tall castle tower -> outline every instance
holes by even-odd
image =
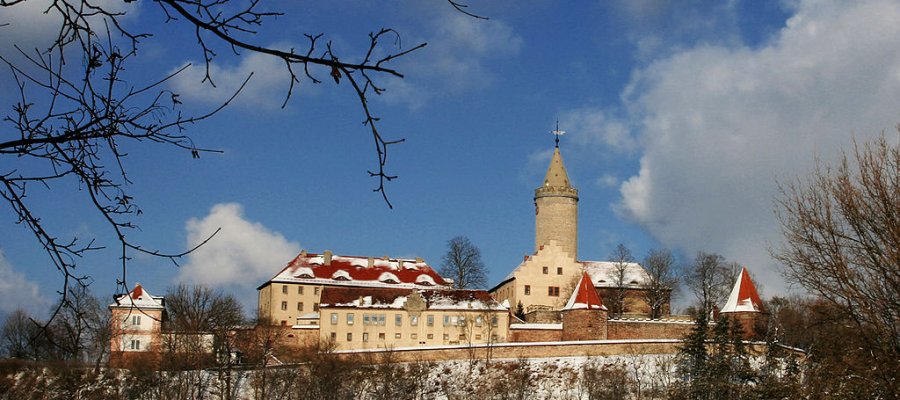
[[[536,189],[534,199],[536,212],[535,251],[539,250],[541,246],[548,244],[552,239],[573,259],[577,259],[577,216],[578,190],[571,186],[557,143],[542,186]]]

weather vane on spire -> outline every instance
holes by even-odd
[[[559,146],[559,137],[565,134],[566,132],[567,131],[560,130],[558,120],[556,122],[556,129],[549,132],[554,135],[555,135],[555,147],[558,148]]]

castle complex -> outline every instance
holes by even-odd
[[[286,332],[279,345],[290,350],[325,340],[339,350],[455,346],[518,342],[543,342],[628,339],[680,339],[692,328],[693,320],[670,317],[668,299],[662,307],[661,318],[649,319],[650,309],[646,296],[651,278],[642,266],[634,262],[578,261],[578,191],[570,181],[557,144],[542,185],[534,191],[535,217],[535,249],[501,282],[489,290],[459,290],[421,259],[335,255],[330,251],[314,254],[303,251],[271,278],[258,287],[258,312],[261,323],[268,323]],[[123,334],[111,340],[112,354],[149,350],[158,340],[150,336],[160,334],[158,323],[144,326],[139,312],[143,307],[163,319],[163,299],[151,296],[138,285],[129,295],[120,297],[112,306],[114,323],[121,324]],[[743,270],[722,312],[741,322],[748,333],[762,312],[761,303],[748,273]],[[619,310],[613,316],[604,300],[615,294],[620,295]]]

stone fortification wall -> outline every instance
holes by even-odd
[[[585,310],[566,310],[562,311],[563,327],[562,340],[566,341],[581,340],[600,340],[607,339],[607,313],[604,311],[583,309]]]
[[[613,340],[632,339],[680,339],[686,336],[691,330],[694,325],[693,321],[675,320],[623,319],[611,319],[607,321],[607,339]]]
[[[518,328],[510,330],[510,342],[553,342],[562,340],[562,328],[556,329],[527,329],[529,328],[521,329]]]
[[[439,348],[404,348],[371,350],[339,351],[335,353],[349,357],[363,355],[376,356],[389,354],[390,359],[400,362],[425,361],[436,361],[460,359],[486,359],[490,351],[492,359],[508,359],[554,357],[589,356],[603,356],[633,354],[676,354],[681,341],[675,340],[625,340],[615,341],[607,340],[605,341],[546,342],[532,343],[501,343],[490,346],[485,345],[471,346],[443,346]]]

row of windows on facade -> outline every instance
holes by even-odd
[[[369,314],[367,313],[363,315],[363,325],[385,326],[386,314]],[[463,315],[445,315],[443,318],[443,326],[467,326],[467,317]],[[345,319],[347,325],[354,325],[355,313],[347,313]],[[403,326],[403,314],[394,314],[395,326]],[[412,315],[408,318],[410,326],[418,326],[419,322],[419,316]],[[336,325],[340,322],[338,313],[331,313],[330,316],[331,325]],[[476,316],[473,320],[475,326],[479,327],[483,326],[484,322],[483,316]],[[426,326],[434,326],[434,315],[426,315]],[[494,328],[498,326],[498,320],[497,316],[491,316],[491,324]]]
[[[548,296],[552,296],[557,297],[560,295],[560,288],[556,286],[552,286],[548,287]],[[531,285],[524,285],[524,294],[527,295],[531,295]]]
[[[364,332],[362,335],[362,342],[368,342],[370,336],[368,332]],[[350,342],[353,341],[353,333],[346,333],[346,341]],[[411,333],[408,339],[414,340],[418,340],[418,333]],[[334,332],[330,332],[330,338],[333,342],[337,340],[337,334]],[[467,337],[465,334],[458,334],[458,341],[465,341]],[[385,333],[378,333],[378,340],[385,340],[386,336]],[[482,340],[482,334],[474,334],[474,340]],[[450,334],[446,333],[443,336],[443,340],[448,341],[450,340]],[[397,332],[394,336],[395,339],[402,339],[402,334]],[[434,339],[434,334],[427,334],[426,337],[429,341]],[[491,341],[498,341],[498,335],[491,335]],[[418,344],[427,344],[423,341]]]
[[[130,318],[126,316],[126,317],[123,321],[123,327],[127,328],[134,327],[139,327],[141,324],[141,316],[139,315],[131,315]]]
[[[549,267],[547,266],[543,266],[542,269],[542,273],[546,275],[549,274]],[[561,267],[557,267],[556,270],[556,274],[559,275],[563,275],[563,268]]]
[[[281,304],[281,309],[282,311],[286,311],[288,307],[288,302],[286,301],[282,301]],[[304,311],[304,303],[302,302],[298,302],[297,305],[297,311]],[[319,311],[319,303],[313,303],[313,310],[311,310],[315,312]]]
[[[282,293],[284,294],[288,294],[288,285],[282,285]],[[297,294],[302,295],[304,292],[304,287],[302,286],[297,286],[298,290]],[[318,287],[314,287],[314,295],[319,295],[320,288]]]

